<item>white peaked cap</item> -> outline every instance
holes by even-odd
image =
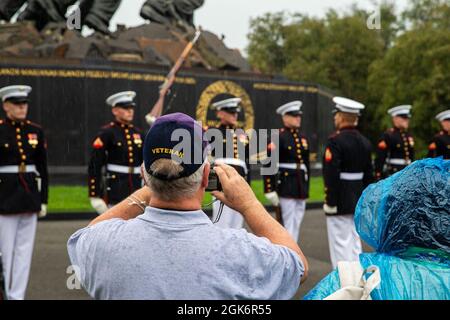
[[[412,106],[410,105],[402,105],[389,109],[387,113],[393,117],[403,115],[410,115],[411,113]]]
[[[340,97],[336,97],[332,99],[335,104],[336,104],[335,108],[339,111],[341,112],[360,115],[360,112],[366,108],[363,104],[353,100],[346,98]]]
[[[294,101],[283,105],[276,110],[277,114],[284,115],[290,112],[296,112],[301,113],[301,108],[303,104],[301,101]]]
[[[0,91],[0,98],[1,98],[3,102],[11,98],[27,98],[29,93],[33,90],[30,86],[22,85],[12,85],[14,86],[9,86],[1,88]]]
[[[229,99],[223,100],[215,103],[212,105],[213,109],[217,110],[221,110],[234,108],[238,108],[242,100],[241,98],[231,98]]]
[[[132,91],[127,91],[123,92],[117,93],[107,98],[106,103],[109,105],[113,107],[119,104],[133,103],[133,101],[136,96],[136,92]]]
[[[439,121],[450,120],[450,109],[445,111],[444,111],[440,113],[436,116],[436,119]]]

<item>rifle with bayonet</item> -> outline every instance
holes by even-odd
[[[157,118],[161,116],[163,111],[165,98],[174,82],[176,77],[176,75],[198,40],[201,34],[201,31],[197,30],[193,39],[189,42],[176,62],[166,77],[164,82],[160,88],[159,95],[159,99],[153,107],[150,113],[145,116],[146,122],[151,126],[155,122]]]

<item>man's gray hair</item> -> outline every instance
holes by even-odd
[[[144,169],[144,177],[149,187],[156,197],[164,201],[171,201],[191,197],[199,190],[203,177],[203,173],[206,163],[206,161],[195,173],[187,177],[182,178],[170,181],[161,180],[152,176]],[[178,175],[183,169],[181,165],[172,159],[158,159],[151,165],[150,170],[156,174],[164,175],[170,178],[178,176]]]

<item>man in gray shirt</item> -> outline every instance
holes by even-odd
[[[246,181],[230,166],[220,165],[215,168],[224,192],[214,191],[213,195],[228,206],[241,213],[254,234],[241,230],[217,228],[200,208],[208,181],[210,166],[206,159],[207,142],[200,125],[187,115],[176,113],[159,118],[148,133],[144,143],[144,163],[142,169],[146,186],[90,223],[88,227],[77,231],[68,241],[68,251],[72,264],[78,267],[80,280],[86,291],[95,299],[174,299],[178,300],[221,299],[291,299],[307,276],[308,264],[301,250],[285,229],[270,215],[256,198]],[[192,138],[191,149],[193,153],[177,150],[178,141],[172,141],[172,134],[180,128]],[[196,153],[202,155],[197,160]]]

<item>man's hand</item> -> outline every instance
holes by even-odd
[[[245,179],[241,176],[238,173],[235,169],[228,165],[222,164],[218,164],[214,169],[222,186],[223,192],[216,191],[212,192],[213,196],[220,200],[226,205],[244,215],[248,210],[259,203],[252,190]]]
[[[47,205],[45,204],[41,204],[41,210],[38,214],[38,218],[45,218],[47,215]]]
[[[267,199],[273,206],[278,207],[280,205],[280,201],[277,192],[269,192],[271,193],[266,193],[265,196]]]
[[[96,212],[100,215],[102,214],[108,210],[108,207],[103,199],[99,198],[90,198],[90,202],[92,207],[96,210]]]
[[[305,273],[301,280],[303,283],[307,276],[309,267],[307,260],[295,240],[290,235],[285,228],[278,223],[266,210],[262,204],[257,199],[252,190],[244,178],[240,176],[234,168],[224,164],[219,164],[214,168],[222,185],[223,192],[214,191],[212,194],[226,205],[241,213],[244,217],[248,225],[255,235],[259,237],[265,237],[274,244],[281,245],[289,248],[298,254],[305,268]]]
[[[323,209],[326,214],[337,214],[337,208],[336,206],[332,207],[331,207],[326,204],[324,204]]]

